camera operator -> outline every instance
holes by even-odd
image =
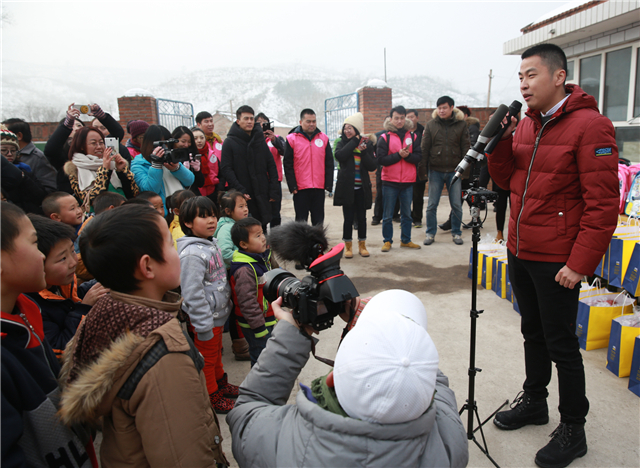
[[[549,423],[547,396],[554,361],[558,374],[560,425],[552,432],[552,440],[536,454],[535,463],[544,467],[564,467],[588,452],[584,427],[589,406],[586,395],[584,367],[575,330],[581,277],[592,274],[607,248],[616,225],[619,200],[617,171],[618,157],[614,128],[610,120],[599,113],[596,100],[575,84],[566,84],[567,62],[563,49],[551,44],[542,44],[524,51],[519,74],[521,93],[529,108],[512,136],[516,121],[514,116],[502,140],[488,159],[490,175],[499,186],[511,191],[511,212],[507,242],[509,275],[521,314],[521,330],[524,340],[526,378],[521,392],[509,410],[496,414],[494,422],[500,429],[511,430],[530,424],[540,425]]]
[[[276,135],[269,119],[264,113],[259,113],[254,121],[263,127],[265,139],[270,151],[273,156],[277,171],[278,176],[277,195],[271,203],[272,218],[269,224],[271,228],[281,225],[281,214],[280,216],[282,197],[282,190],[281,185],[283,174],[282,158],[285,151],[285,141],[283,137]]]
[[[339,346],[333,371],[315,380],[310,388],[302,385],[294,406],[285,404],[299,374],[306,363],[316,339],[302,333],[292,314],[283,310],[281,297],[272,304],[279,321],[265,349],[241,386],[236,405],[226,418],[232,434],[233,453],[240,466],[439,466],[466,466],[468,459],[468,444],[466,434],[458,414],[454,393],[448,386],[448,378],[438,370],[438,353],[426,330],[426,312],[420,300],[407,291],[394,290],[380,293],[366,304],[354,327],[348,332]],[[358,307],[356,299],[347,303],[347,309]],[[343,319],[354,312],[340,314]],[[304,326],[306,333],[312,331],[309,326]]]

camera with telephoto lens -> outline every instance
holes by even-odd
[[[157,161],[164,164],[165,163],[175,164],[191,160],[191,155],[187,148],[179,148],[169,149],[168,145],[172,145],[180,141],[172,138],[172,139],[160,141],[154,141],[152,146],[156,147],[160,146],[164,149],[164,153],[163,157],[159,158],[156,157]]]
[[[319,331],[331,327],[336,316],[344,312],[346,303],[359,295],[354,285],[340,268],[340,262],[344,249],[344,243],[338,245],[322,256],[327,244],[322,226],[309,226],[304,223],[292,222],[272,229],[269,238],[272,250],[285,259],[300,262],[311,274],[300,280],[290,272],[281,268],[268,271],[264,276],[265,282],[263,289],[264,296],[271,303],[279,297],[283,297],[283,306],[290,308],[296,321],[303,325],[309,325]]]

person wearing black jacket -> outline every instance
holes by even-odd
[[[31,174],[22,170],[17,166],[8,161],[4,156],[1,156],[1,166],[0,170],[2,195],[9,201],[18,206],[28,213],[43,214],[41,206],[43,200],[47,194],[45,190]]]
[[[345,258],[352,258],[352,234],[354,218],[357,218],[359,254],[364,257],[370,256],[365,244],[367,231],[366,220],[366,210],[370,209],[372,204],[372,192],[369,171],[374,171],[377,167],[374,154],[376,139],[375,135],[363,135],[364,119],[363,114],[359,112],[346,118],[340,136],[335,145],[335,157],[339,164],[339,168],[333,200],[333,206],[342,206],[344,219],[343,228],[343,239],[345,243]]]
[[[250,215],[260,221],[264,228],[271,220],[271,208],[270,204],[277,196],[278,175],[274,160],[265,140],[264,134],[260,125],[255,123],[253,109],[247,105],[239,107],[236,113],[237,120],[232,125],[223,144],[222,148],[220,169],[230,189],[236,189],[245,195],[249,209]]]
[[[413,195],[412,210],[411,214],[414,228],[422,228],[422,215],[424,207],[424,196],[428,177],[425,174],[421,175],[418,171],[416,182],[413,187]],[[414,126],[412,131],[416,136],[416,143],[419,147],[422,137],[424,130],[424,126],[418,122],[419,115],[417,109],[407,109],[407,114],[406,118],[412,122]]]

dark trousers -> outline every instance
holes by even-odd
[[[270,223],[269,223],[271,228],[281,225],[281,216],[280,214],[281,210],[282,194],[282,190],[281,183],[278,183],[278,195],[274,201],[270,202],[271,208],[271,215],[272,215]]]
[[[377,191],[376,195],[373,215],[373,219],[381,221],[383,216],[383,206],[382,183],[381,176],[382,168],[378,167],[376,174],[376,185]]]
[[[509,250],[508,255],[509,278],[521,312],[521,332],[524,338],[526,378],[522,389],[534,399],[545,399],[548,395],[547,387],[551,379],[552,362],[556,364],[559,390],[559,411],[561,415],[561,422],[572,424],[584,424],[589,407],[589,403],[586,396],[584,367],[577,337],[575,332],[579,293],[579,283],[572,289],[565,288],[555,281],[556,274],[565,264],[519,260]]]
[[[354,204],[349,206],[343,205],[342,208],[344,221],[343,224],[343,241],[352,241],[353,227],[354,218],[357,222],[358,236],[358,240],[366,240],[367,229],[366,224],[366,210],[364,204],[364,193],[363,189],[358,189],[354,191]]]
[[[251,361],[251,367],[253,367],[257,361],[263,349],[265,349],[267,342],[271,335],[272,329],[273,331],[273,326],[269,326],[267,329],[267,334],[259,338],[256,337],[253,331],[249,329],[245,329],[244,335],[248,343],[249,347],[249,353]]]
[[[309,213],[311,215],[311,221],[312,225],[322,224],[324,220],[324,200],[325,196],[324,189],[306,189],[302,190],[299,190],[293,197],[295,216],[296,221],[308,222]]]
[[[424,197],[426,186],[427,181],[417,181],[413,186],[413,202],[411,215],[414,223],[421,222],[423,214],[424,206]]]
[[[499,187],[494,183],[494,189],[498,194],[498,198],[495,204],[496,210],[496,226],[498,231],[504,231],[504,227],[506,216],[506,211],[508,202],[510,205],[510,191],[504,190]]]

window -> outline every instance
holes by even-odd
[[[572,81],[574,78],[574,66],[575,62],[573,61],[569,61],[567,64],[567,72],[566,81]]]
[[[629,81],[631,70],[631,47],[623,49],[617,50],[606,54],[605,82],[604,95],[604,103],[603,114],[608,117],[613,121],[626,121],[627,117],[629,94]]]
[[[579,86],[586,92],[595,98],[597,103],[599,101],[600,83],[601,59],[601,55],[591,56],[580,60],[580,81]]]
[[[635,89],[635,100],[633,116],[634,118],[640,116],[640,47],[637,50],[636,70]]]
[[[633,163],[640,163],[640,126],[630,126],[626,127],[615,127],[616,135],[616,141],[619,151],[619,157],[623,157],[629,160]]]

